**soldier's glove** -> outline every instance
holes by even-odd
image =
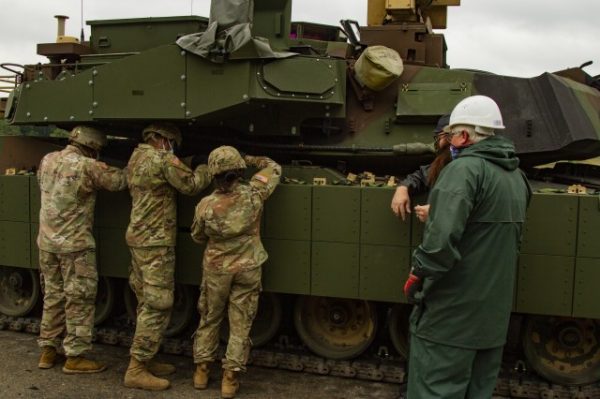
[[[403,288],[404,294],[407,299],[409,303],[413,303],[417,302],[415,296],[417,292],[421,291],[423,284],[423,279],[411,273],[410,273],[408,278],[405,283]]]

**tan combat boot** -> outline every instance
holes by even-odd
[[[209,370],[208,363],[198,363],[193,377],[194,388],[199,389],[206,389],[208,384]]]
[[[167,363],[162,363],[154,360],[150,360],[147,364],[147,370],[155,376],[167,376],[175,373],[176,369],[174,365]]]
[[[67,374],[82,374],[97,373],[105,370],[107,365],[91,360],[87,359],[82,356],[68,356],[62,371]]]
[[[171,383],[168,380],[156,377],[148,371],[145,364],[132,357],[131,358],[130,362],[124,378],[124,386],[131,388],[138,388],[147,390],[158,391],[168,389]]]
[[[63,360],[64,358],[62,355],[58,354],[56,348],[49,346],[42,347],[42,351],[38,365],[39,369],[49,369],[53,367],[56,363]]]
[[[239,382],[237,376],[237,372],[229,370],[224,370],[221,389],[221,397],[227,399],[234,398],[239,388]]]

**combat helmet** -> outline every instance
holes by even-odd
[[[222,146],[215,149],[209,154],[208,161],[208,170],[210,175],[214,177],[215,176],[231,170],[246,169],[246,163],[236,148],[229,146]]]
[[[99,130],[95,128],[89,126],[79,125],[72,129],[69,136],[69,140],[72,142],[77,143],[86,147],[99,151],[107,144],[106,136]]]
[[[157,134],[169,140],[174,140],[180,147],[182,140],[182,136],[179,128],[175,125],[171,123],[165,122],[157,122],[149,125],[143,130],[142,135],[144,141],[147,142],[152,134]]]

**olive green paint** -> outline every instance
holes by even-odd
[[[294,294],[308,294],[311,290],[311,241],[306,241],[271,239],[265,238],[262,240],[268,255],[268,259],[263,266],[263,289],[267,291]]]
[[[570,316],[572,311],[575,259],[574,257],[522,254],[519,259],[517,290],[517,312],[564,316]]]
[[[577,227],[578,197],[558,194],[533,195],[527,214],[527,218],[524,230],[521,252],[528,254],[574,256],[577,245],[576,237]]]
[[[39,230],[39,223],[35,222],[30,224],[30,265],[32,269],[39,269],[39,250],[37,244],[37,238]]]
[[[39,79],[25,83],[18,99],[18,106],[15,112],[15,121],[24,124],[42,123],[46,124],[55,123],[67,123],[73,121],[80,123],[92,121],[93,111],[93,82],[92,71],[88,70],[74,75],[64,73],[54,80]],[[51,99],[61,99],[55,102]]]
[[[195,16],[183,16],[179,17],[146,18],[86,21],[91,27],[90,45],[95,53],[120,53],[146,50],[150,48],[173,43],[182,35],[204,31],[208,23],[207,18]]]
[[[409,274],[410,262],[410,248],[398,246],[378,245],[360,245],[360,298],[367,300],[374,300],[394,302],[406,302],[402,290],[403,284]]]
[[[117,228],[126,229],[129,223],[131,208],[131,198],[127,189],[119,192],[111,192],[103,190],[97,191],[97,197],[95,209],[95,226],[101,228]]]
[[[125,228],[95,228],[97,263],[100,274],[111,277],[128,278],[131,261],[129,249],[125,241]]]
[[[312,250],[311,286],[310,295],[349,298],[359,298],[359,246],[354,243],[312,242]]]
[[[177,236],[176,257],[175,279],[177,283],[200,285],[202,276],[202,262],[205,245],[201,245],[193,241],[189,233],[180,231]]]
[[[579,206],[577,252],[577,257],[600,258],[600,247],[598,239],[598,233],[600,230],[600,202],[597,196],[581,196],[579,199]]]
[[[264,224],[264,228],[261,235],[266,238],[310,241],[311,237],[311,231],[312,191],[312,186],[289,184],[291,185],[280,185],[265,204],[265,209],[263,218]]]
[[[28,268],[31,268],[31,259],[30,224],[26,222],[4,221],[0,221],[0,265]]]
[[[155,48],[137,55],[127,57],[93,69],[94,76],[93,85],[94,92],[93,99],[94,103],[93,114],[95,119],[143,119],[147,120],[166,119],[185,119],[185,81],[185,56],[181,55],[181,49],[174,44]]]
[[[600,259],[596,258],[577,258],[575,263],[576,265],[573,304],[573,317],[584,318],[589,318],[600,319],[600,307],[597,305],[600,304],[600,290],[598,290],[598,283],[600,280]]]
[[[5,221],[11,221],[30,222],[30,192],[29,182],[30,180],[28,176],[0,176],[0,220]]]
[[[389,188],[367,187],[361,190],[361,223],[360,242],[364,244],[371,244],[401,246],[409,247],[410,243],[410,223],[405,223],[394,216],[390,208],[390,203],[394,194],[394,188]]]
[[[344,186],[314,186],[313,191],[313,210],[312,214],[313,220],[313,241],[320,241],[354,243],[358,243],[360,235],[360,198],[361,192],[360,188]]]

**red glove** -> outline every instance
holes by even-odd
[[[409,302],[413,302],[416,293],[421,290],[422,286],[422,282],[421,278],[411,273],[405,283],[403,290],[405,296]]]

